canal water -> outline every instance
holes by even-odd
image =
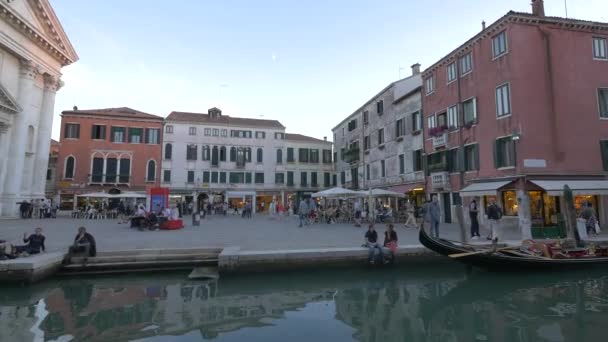
[[[581,272],[534,274],[496,274],[478,271],[468,272],[462,265],[449,262],[381,269],[363,269],[254,275],[223,278],[217,281],[187,281],[187,273],[175,273],[134,276],[58,279],[24,288],[0,288],[0,341],[306,341],[442,341],[606,341],[608,337],[608,271],[588,270]]]

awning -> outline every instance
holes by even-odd
[[[386,188],[387,190],[403,194],[411,191],[414,189],[419,188],[423,190],[424,188],[424,184],[422,183],[412,183],[410,184],[404,184],[393,186]]]
[[[608,180],[530,180],[530,182],[540,187],[546,191],[549,196],[563,196],[563,190],[565,185],[568,185],[571,189],[574,195],[608,195]]]
[[[497,181],[495,182],[486,182],[474,183],[460,190],[460,196],[464,197],[487,196],[497,196],[497,190],[502,187],[512,182],[513,181]]]

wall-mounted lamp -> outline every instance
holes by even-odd
[[[515,141],[519,141],[521,138],[521,134],[519,133],[513,133],[512,136],[512,140]]]

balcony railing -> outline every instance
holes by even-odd
[[[430,174],[431,178],[431,185],[433,189],[445,189],[450,187],[450,177],[448,172],[436,172]]]
[[[88,177],[88,183],[91,184],[129,184],[131,179],[132,178],[128,175],[106,174],[90,174]]]
[[[447,132],[445,132],[436,136],[433,136],[432,140],[433,142],[433,148],[447,147],[448,143],[448,136]]]
[[[347,163],[357,163],[360,159],[360,149],[358,148],[351,148],[353,149],[346,150],[344,155],[346,164]]]

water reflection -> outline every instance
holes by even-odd
[[[183,274],[152,277],[104,278],[88,280],[64,280],[46,283],[25,289],[3,288],[0,297],[0,341],[26,341],[42,339],[49,341],[126,341],[160,336],[191,341],[208,339],[223,340],[285,340],[285,330],[304,341],[312,339],[313,329],[316,339],[330,337],[334,340],[387,341],[578,341],[603,340],[608,330],[608,273],[583,273],[532,275],[499,275],[483,273],[468,274],[457,265],[449,264],[431,269],[398,269],[378,272],[367,270],[294,275],[261,275],[207,282],[186,281]]]

